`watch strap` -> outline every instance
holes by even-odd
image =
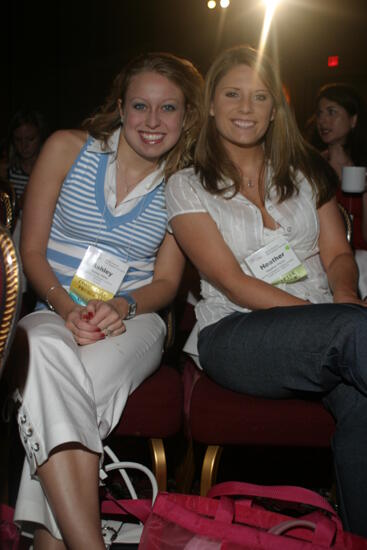
[[[124,318],[128,320],[136,316],[137,304],[136,300],[132,297],[132,295],[126,292],[126,293],[121,294],[121,298],[122,297],[127,301],[129,306],[128,311],[128,315]]]

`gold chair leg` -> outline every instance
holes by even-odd
[[[159,491],[166,491],[167,487],[167,471],[166,458],[163,440],[155,438],[151,438],[149,441],[150,445],[151,456],[153,468],[153,472],[157,480],[158,486]]]
[[[201,477],[200,492],[200,496],[206,496],[209,490],[215,482],[216,480],[220,458],[222,453],[223,447],[216,445],[208,445],[203,462]]]

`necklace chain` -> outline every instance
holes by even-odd
[[[254,184],[251,178],[245,176],[243,179],[244,180],[244,184],[249,188],[253,188],[254,186]]]
[[[125,196],[127,196],[130,192],[132,190],[133,186],[128,184],[127,181],[123,181],[123,185],[125,193],[124,197]],[[120,165],[118,157],[116,157],[116,199],[117,197],[117,172],[120,172]]]
[[[150,166],[149,166],[147,170],[142,173],[139,177],[138,181],[134,184],[134,183],[129,185],[128,183],[124,181],[123,184],[125,192],[125,193],[124,197],[128,195],[133,188],[146,178],[149,174],[155,170],[155,168]],[[120,163],[118,158],[116,155],[116,198],[117,196],[117,174],[120,170]]]

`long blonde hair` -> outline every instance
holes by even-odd
[[[110,92],[105,102],[96,113],[83,121],[82,126],[90,135],[103,142],[105,147],[112,133],[121,125],[120,114],[118,105],[120,100],[123,106],[131,78],[144,71],[155,72],[167,78],[180,88],[185,98],[185,113],[183,129],[177,144],[160,158],[160,162],[165,161],[165,176],[166,180],[175,172],[191,164],[193,160],[193,151],[202,121],[202,94],[204,82],[200,73],[190,61],[165,52],[143,54],[133,58],[115,78]]]
[[[241,173],[229,157],[219,138],[214,117],[210,116],[210,109],[218,83],[229,70],[238,65],[247,65],[256,71],[272,97],[275,114],[264,137],[265,162],[269,160],[273,171],[273,185],[277,190],[280,203],[298,191],[294,176],[297,170],[301,171],[309,181],[315,192],[318,206],[324,203],[336,193],[337,181],[328,164],[313,147],[304,140],[299,130],[293,113],[285,97],[279,75],[269,59],[263,54],[260,58],[257,51],[249,46],[245,45],[227,49],[215,59],[208,72],[206,78],[204,100],[204,122],[199,136],[195,153],[195,168],[200,177],[202,185],[211,193],[217,194],[225,191],[218,183],[226,178],[232,182],[233,195],[239,191],[241,183]]]

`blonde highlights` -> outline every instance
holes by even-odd
[[[82,127],[95,138],[102,141],[105,147],[110,136],[121,124],[119,104],[124,105],[127,90],[133,77],[142,72],[155,72],[165,77],[174,83],[183,93],[185,100],[185,112],[183,128],[177,144],[160,158],[160,162],[165,161],[165,180],[176,171],[185,167],[192,163],[194,146],[201,126],[202,116],[202,101],[203,79],[199,72],[191,62],[183,58],[164,52],[153,53],[143,54],[132,59],[120,73],[115,78],[111,90],[104,103],[94,115],[84,120]]]

